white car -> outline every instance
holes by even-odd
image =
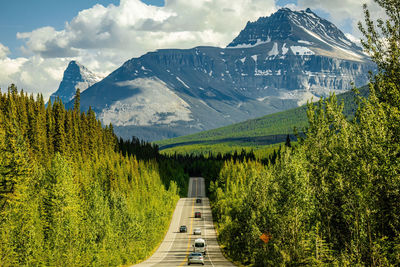
[[[207,251],[207,247],[205,239],[199,238],[195,240],[193,246],[193,252],[202,253],[204,255],[206,255]]]
[[[191,252],[188,257],[188,265],[192,264],[193,263],[201,264],[204,265],[204,258],[202,253],[195,252]]]
[[[193,232],[194,235],[201,235],[201,229],[199,228],[195,228]]]

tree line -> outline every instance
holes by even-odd
[[[188,179],[182,168],[172,166],[170,162],[160,162],[153,156],[149,143],[132,141],[125,143],[117,138],[111,125],[103,127],[91,109],[86,112],[79,112],[79,90],[77,94],[74,109],[66,110],[60,100],[45,105],[42,95],[35,97],[18,91],[15,85],[11,85],[6,92],[0,94],[0,266],[66,266],[105,266],[135,263],[147,257],[162,239],[167,229],[180,192],[178,185],[183,188]]]
[[[378,73],[371,76],[368,98],[358,97],[358,107],[354,119],[350,120],[343,115],[344,103],[339,103],[335,95],[308,106],[308,126],[305,138],[301,138],[295,148],[285,146],[274,164],[264,165],[257,161],[236,162],[226,161],[217,178],[210,182],[213,215],[216,220],[220,242],[230,258],[247,266],[281,266],[318,265],[341,266],[400,266],[400,66],[399,19],[400,5],[398,1],[375,0],[386,12],[388,20],[371,21],[369,10],[364,5],[365,23],[359,26],[365,37],[362,42],[365,48],[378,67]]]

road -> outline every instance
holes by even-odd
[[[187,256],[192,250],[192,246],[195,239],[200,237],[206,240],[208,252],[204,258],[205,262],[205,266],[213,266],[217,267],[224,266],[235,266],[225,258],[222,254],[216,238],[216,233],[214,228],[209,200],[205,195],[205,187],[204,178],[198,177],[193,177],[189,181],[188,197],[179,200],[175,209],[170,226],[166,235],[160,246],[150,258],[143,262],[133,266],[138,267],[161,266],[180,266],[187,265]],[[186,225],[188,229],[188,233],[179,233],[179,226]],[[200,228],[203,235],[193,235],[193,228]],[[194,218],[194,213],[199,210],[202,214],[202,218]],[[203,203],[196,203],[196,198],[201,198]]]

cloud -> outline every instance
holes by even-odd
[[[105,76],[130,58],[139,56],[147,52],[165,48],[189,48],[202,45],[225,46],[236,36],[249,20],[255,20],[261,16],[267,16],[276,11],[275,0],[165,0],[165,6],[159,7],[145,4],[139,0],[121,0],[119,5],[110,5],[106,7],[99,4],[81,11],[70,21],[66,23],[64,29],[57,30],[50,26],[39,28],[29,32],[17,33],[17,38],[23,40],[25,44],[20,48],[26,57],[13,59],[7,57],[9,49],[0,45],[0,69],[7,70],[0,74],[0,85],[4,88],[12,82],[29,92],[42,92],[46,97],[56,90],[62,77],[63,72],[70,60],[77,60],[94,72]]]
[[[7,58],[0,59],[0,69],[2,70],[0,73],[0,89],[5,90],[11,83],[15,83],[19,89],[23,89],[26,92],[35,94],[41,92],[46,99],[50,96],[50,94],[57,89],[62,77],[63,72],[69,60],[56,58],[54,59],[44,59],[39,56],[31,56],[33,57],[26,58],[22,57],[13,59]]]
[[[77,60],[94,72],[105,76],[130,58],[139,56],[147,52],[165,48],[189,48],[202,45],[208,45],[224,47],[233,40],[248,21],[253,21],[262,16],[268,16],[277,10],[274,0],[165,0],[165,6],[160,7],[145,4],[139,0],[121,0],[119,5],[110,5],[106,7],[99,4],[81,11],[70,21],[65,23],[65,28],[57,30],[50,26],[39,28],[30,32],[18,33],[17,37],[25,42],[22,48],[25,58],[9,59],[9,49],[0,44],[0,70],[7,70],[0,73],[0,85],[3,87],[13,81],[28,91],[39,91],[47,95],[56,90],[62,77],[63,72],[70,60]],[[330,15],[329,19],[340,27],[350,19],[354,30],[348,33],[357,38],[361,35],[356,31],[356,23],[363,19],[362,6],[358,0],[342,0],[339,5],[336,1],[306,0],[297,0],[297,6],[290,5],[291,9],[306,8],[318,9]],[[364,0],[372,7],[372,11],[377,10],[376,4],[372,4],[373,0]]]
[[[309,7],[314,10],[315,9],[319,9],[329,14],[330,16],[328,19],[339,27],[343,27],[346,24],[350,24],[351,28],[349,33],[353,35],[357,39],[361,38],[361,34],[358,29],[357,25],[359,21],[364,22],[364,17],[362,5],[365,3],[367,4],[370,11],[373,19],[380,17],[385,17],[384,11],[372,0],[365,0],[361,1],[357,0],[341,0],[339,4],[338,1],[332,1],[310,0],[298,0],[298,6],[303,9]]]
[[[0,44],[0,59],[6,58],[6,57],[10,52],[9,48],[5,46],[1,43]]]
[[[75,57],[81,55],[82,50],[112,49],[117,54],[123,54],[128,57],[139,56],[148,51],[172,47],[187,48],[199,45],[211,45],[226,46],[244,26],[247,20],[254,20],[261,16],[270,15],[275,9],[274,0],[268,0],[167,0],[164,7],[147,5],[139,0],[121,0],[119,6],[111,5],[107,7],[98,4],[89,9],[83,10],[74,18],[66,24],[65,29],[58,31],[51,27],[45,27],[29,32],[16,34],[18,38],[25,40],[24,52],[38,54],[45,58],[64,57]]]

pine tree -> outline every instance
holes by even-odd
[[[73,108],[74,112],[79,113],[80,113],[80,91],[79,87],[76,91],[75,97],[74,100],[74,106]]]

